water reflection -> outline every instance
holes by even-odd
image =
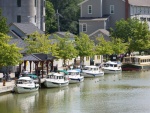
[[[0,102],[0,107],[1,113],[149,113],[150,111],[150,103],[149,105],[150,97],[149,99],[150,93],[150,74],[149,70],[144,72],[124,72],[121,74],[109,74],[102,76],[104,77],[92,78],[86,78],[83,83],[77,84],[70,84],[70,85],[66,87],[56,88],[50,88],[40,89],[39,92],[26,94],[9,94],[1,95]]]

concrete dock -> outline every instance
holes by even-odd
[[[2,93],[11,92],[13,90],[15,83],[15,81],[13,80],[10,81],[5,83],[5,86],[3,86],[3,82],[0,82],[0,95]]]

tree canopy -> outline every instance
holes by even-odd
[[[84,33],[80,33],[80,35],[75,37],[75,48],[78,50],[79,54],[79,55],[81,59],[80,61],[83,60],[83,57],[88,56],[93,56],[95,54],[94,47],[94,42],[91,40],[90,39],[88,35]]]
[[[95,50],[97,55],[107,55],[105,54],[109,55],[113,54],[113,50],[112,45],[110,41],[107,41],[103,38],[105,37],[97,37],[98,44],[95,46]]]
[[[58,35],[56,36],[57,42],[56,41],[57,45],[58,49],[57,47],[58,55],[58,57],[64,60],[64,64],[65,64],[67,59],[71,59],[77,57],[78,55],[78,51],[73,47],[75,46],[74,41],[70,40],[70,36],[67,32],[65,35],[65,37],[59,37]]]
[[[125,20],[123,19],[117,22],[116,21],[115,28],[115,29],[111,31],[111,37],[118,38],[122,39],[123,42],[127,42],[129,44],[128,49],[129,52],[134,51],[141,51],[147,49],[149,49],[150,47],[150,33],[149,28],[147,23],[142,21],[142,22],[137,19],[133,18],[134,19],[129,19]]]
[[[75,34],[78,34],[78,19],[80,15],[80,7],[78,5],[79,3],[83,1],[84,0],[47,0],[45,1],[49,4],[46,5],[46,23],[49,23],[47,24],[46,25],[46,29],[47,33],[51,33],[59,30],[56,28],[58,27],[57,18],[56,14],[58,9],[58,13],[62,16],[60,16],[59,21],[60,31],[68,31]],[[50,12],[51,10],[51,14]]]
[[[0,8],[0,33],[2,33],[7,34],[9,30],[9,27],[8,27],[6,18],[2,16],[2,12]]]
[[[52,3],[47,0],[46,3],[46,27],[45,25],[46,29],[46,34],[52,33],[56,31],[57,31],[57,24],[55,16],[55,11]]]
[[[0,68],[4,66],[13,66],[19,64],[21,62],[22,54],[20,52],[21,48],[19,48],[15,45],[17,44],[9,44],[11,37],[9,37],[9,36],[2,33],[0,33]]]
[[[43,53],[48,54],[52,53],[54,55],[56,54],[55,47],[56,49],[56,45],[51,43],[51,42],[48,37],[49,37],[49,35],[41,34],[37,33],[39,32],[34,32],[33,34],[29,35],[29,38],[26,38],[25,41],[27,45],[27,51],[25,51],[29,54],[34,53]]]

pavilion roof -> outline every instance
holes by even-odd
[[[22,58],[22,60],[27,61],[43,61],[52,60],[56,58],[50,54],[38,53],[32,53],[34,54],[27,55]]]

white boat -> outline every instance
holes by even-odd
[[[80,76],[80,71],[78,70],[72,69],[74,70],[69,70],[67,71],[68,73],[67,77],[69,78],[69,83],[78,83],[83,81],[84,80],[84,76]]]
[[[50,73],[52,74],[48,74],[46,79],[45,80],[44,85],[47,87],[58,87],[67,86],[69,84],[69,80],[68,79],[64,74],[65,73]]]
[[[105,73],[118,73],[122,72],[122,70],[121,65],[116,62],[109,61],[105,63],[104,63],[102,67],[102,69],[104,72]]]
[[[32,78],[28,77],[21,77],[17,80],[16,81],[16,85],[15,83],[14,91],[17,93],[24,93],[38,91],[39,87],[39,84],[36,84]]]
[[[82,75],[85,77],[97,77],[104,76],[104,72],[103,71],[98,68],[100,67],[94,66],[86,66],[82,69],[81,74]]]

